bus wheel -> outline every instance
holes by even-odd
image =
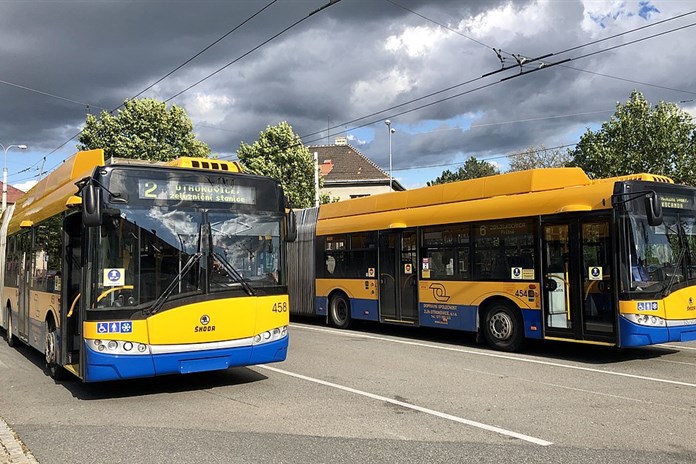
[[[65,378],[65,370],[57,363],[57,330],[52,322],[48,321],[45,324],[46,335],[45,340],[45,348],[44,346],[45,355],[46,369],[51,378],[57,380],[61,380]]]
[[[331,302],[329,308],[329,316],[331,325],[340,329],[345,329],[349,327],[351,322],[350,311],[350,305],[347,297],[342,293],[337,293],[331,298]]]
[[[520,312],[508,304],[497,302],[489,306],[485,312],[483,329],[484,335],[489,345],[498,350],[511,352],[519,350],[523,346],[524,340],[523,324]]]
[[[7,344],[11,347],[17,346],[17,340],[13,333],[13,325],[12,312],[9,306],[6,310],[6,319],[7,323],[6,332],[6,338]]]

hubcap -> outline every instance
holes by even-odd
[[[55,364],[55,332],[48,332],[46,336],[45,350],[45,354],[46,362],[50,365]]]
[[[345,303],[341,300],[340,300],[334,304],[333,312],[335,320],[340,323],[344,322],[346,320],[347,312]]]
[[[499,340],[505,340],[509,339],[512,335],[513,326],[513,322],[509,315],[503,312],[497,312],[491,316],[489,323],[490,331],[495,338]]]

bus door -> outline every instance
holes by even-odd
[[[32,233],[30,229],[21,233],[19,239],[20,253],[21,259],[19,272],[18,299],[18,305],[17,309],[19,313],[17,324],[18,333],[21,339],[28,341],[29,337],[30,298],[30,293],[32,269],[33,262],[31,248],[32,250]]]
[[[417,237],[416,230],[380,231],[379,236],[379,271],[380,275],[379,284],[380,319],[384,322],[394,322],[415,323],[418,319],[418,300],[417,293],[418,289],[417,276]]]
[[[542,221],[542,280],[545,335],[549,337],[606,342],[611,343],[616,340],[616,308],[613,296],[612,250],[609,218],[587,218],[585,219],[563,220],[550,219]]]
[[[81,219],[81,215],[73,213],[67,216],[64,223],[64,241],[63,272],[61,316],[61,344],[59,364],[63,365],[76,374],[81,376],[79,369],[82,340],[81,333],[83,313],[80,309],[84,304],[81,297],[81,290],[82,282],[84,237]]]

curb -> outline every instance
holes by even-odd
[[[4,420],[0,416],[0,464],[38,464],[38,462],[26,446]]]

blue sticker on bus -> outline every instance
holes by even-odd
[[[133,327],[132,322],[128,321],[119,322],[114,321],[110,322],[101,322],[97,323],[97,334],[118,333],[132,333]]]

